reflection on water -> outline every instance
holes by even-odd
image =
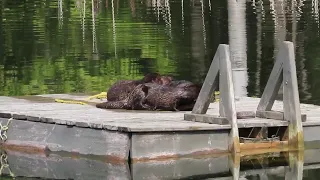
[[[231,57],[236,96],[260,96],[268,79],[280,41],[288,40],[294,42],[295,46],[298,80],[301,102],[320,104],[320,77],[320,50],[319,0],[313,0],[167,0],[130,0],[126,1],[114,0],[38,0],[18,1],[0,0],[0,95],[18,95],[83,92],[87,93],[104,91],[118,79],[133,79],[141,78],[143,74],[154,71],[197,82],[203,82],[218,45],[222,43],[230,44]],[[318,179],[320,158],[317,150],[306,150],[304,155],[283,153],[266,157],[231,158],[228,156],[203,159],[188,159],[166,162],[156,162],[129,164],[119,164],[107,163],[85,157],[77,159],[56,155],[45,156],[8,153],[7,159],[0,158],[3,172],[6,176],[10,175],[9,167],[15,176],[49,179],[173,179],[241,179],[255,180],[278,179]]]
[[[51,93],[94,92],[104,91],[114,82],[119,79],[134,79],[141,78],[144,73],[157,71],[164,74],[170,74],[177,78],[200,82],[204,80],[206,74],[217,47],[221,43],[230,44],[231,58],[233,62],[235,86],[235,94],[241,96],[260,96],[270,74],[279,43],[284,40],[294,41],[295,45],[298,79],[301,101],[311,103],[320,104],[319,98],[320,94],[316,89],[320,86],[319,75],[320,49],[319,18],[319,0],[257,0],[253,1],[239,0],[170,0],[130,0],[126,1],[114,0],[60,0],[50,1],[44,0],[14,1],[2,0],[0,4],[0,95],[21,95]]]
[[[222,155],[209,157],[185,158],[170,160],[136,162],[131,164],[116,162],[107,162],[101,158],[86,156],[71,157],[68,153],[50,154],[45,155],[39,154],[28,154],[20,152],[10,151],[1,151],[0,162],[0,173],[2,173],[2,178],[12,179],[13,176],[17,179],[84,179],[88,180],[99,179],[117,179],[126,180],[155,179],[160,180],[165,179],[186,180],[186,179],[235,180],[317,180],[319,175],[320,161],[319,157],[320,151],[314,149],[300,152],[276,152],[264,154],[235,156],[229,155]]]

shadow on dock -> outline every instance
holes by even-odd
[[[118,163],[112,162],[104,162],[103,158],[99,158],[79,155],[75,156],[70,153],[54,153],[44,154],[34,153],[32,154],[4,149],[0,150],[0,161],[1,165],[0,170],[2,175],[7,177],[11,176],[17,179],[85,179],[89,180],[94,179],[119,179],[123,180],[130,179],[188,179],[240,179],[254,177],[261,179],[274,177],[278,177],[301,180],[312,171],[317,171],[320,167],[320,149],[307,150],[300,152],[277,152],[264,154],[231,156],[231,155],[223,155],[212,157],[183,158],[171,160],[140,162],[133,163],[131,162]],[[304,174],[307,170],[309,172]]]

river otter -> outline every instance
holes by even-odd
[[[174,79],[170,76],[161,75],[161,76],[153,81],[154,82],[158,84],[165,85],[169,85],[173,80]]]
[[[150,74],[146,74],[143,79],[139,80],[121,80],[112,85],[107,92],[107,100],[110,101],[120,101],[126,99],[131,92],[132,92],[134,88],[140,84],[147,83],[152,83],[161,84],[170,83],[172,79],[168,76],[163,76],[163,78],[160,74],[156,73],[148,73]]]
[[[182,110],[188,111],[186,110],[192,110],[200,91],[201,87],[188,81],[174,81],[168,85],[160,85],[152,83],[146,83],[145,85],[149,87],[149,88],[145,102],[148,106],[152,107],[153,110],[173,110],[177,111]]]
[[[132,92],[130,92],[126,98],[122,100],[116,101],[109,101],[97,104],[96,105],[97,108],[108,109],[118,109],[137,110],[148,110],[152,108],[146,104],[144,104],[147,93],[149,88],[143,84],[139,84],[134,88]]]
[[[170,110],[174,111],[187,110],[192,110],[195,102],[195,94],[198,93],[193,90],[195,89],[190,89],[178,87],[174,87],[166,85],[161,85],[154,83],[148,83],[144,84],[140,84],[136,86],[132,92],[128,94],[128,95],[125,99],[118,101],[111,101],[100,103],[96,105],[97,108],[110,109],[117,109],[138,110]]]
[[[96,105],[98,108],[115,109],[154,110],[172,110],[176,111],[183,110],[192,110],[193,107],[200,91],[201,87],[191,82],[183,80],[173,81],[173,78],[169,76],[162,76],[156,73],[148,74],[141,80],[129,80],[119,81],[112,86],[108,91],[108,102],[102,103]]]

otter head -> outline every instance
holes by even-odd
[[[154,82],[159,80],[160,78],[160,74],[156,73],[149,73],[147,74],[146,74],[142,80],[144,83]]]
[[[172,82],[173,78],[170,76],[161,76],[160,81],[161,84],[166,85],[170,84]]]

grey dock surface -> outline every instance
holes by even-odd
[[[54,151],[59,151],[106,156],[114,159],[123,160],[146,160],[169,157],[178,157],[197,154],[213,152],[226,152],[228,149],[228,136],[230,129],[230,125],[224,125],[212,124],[188,121],[184,120],[184,113],[190,113],[185,111],[177,112],[149,111],[112,110],[98,109],[92,104],[83,105],[77,104],[67,104],[54,102],[54,98],[80,100],[85,100],[88,96],[81,96],[61,94],[53,94],[49,95],[38,95],[28,99],[11,97],[0,96],[0,118],[2,125],[6,124],[8,119],[12,117],[7,134],[8,139],[3,144],[7,146],[32,147]],[[315,105],[301,104],[301,113],[306,114],[307,118],[306,122],[303,122],[305,143],[313,143],[320,141],[320,136],[318,132],[320,129],[320,107]],[[258,118],[250,119],[238,119],[238,125],[239,129],[243,128],[258,127],[272,127],[287,126],[289,122],[277,120]],[[260,98],[241,97],[236,99],[236,107],[237,111],[256,111]],[[213,114],[218,115],[218,103],[211,103],[206,114]],[[276,101],[273,107],[275,111],[284,109],[282,101]],[[92,100],[91,103],[102,102],[99,100]]]

